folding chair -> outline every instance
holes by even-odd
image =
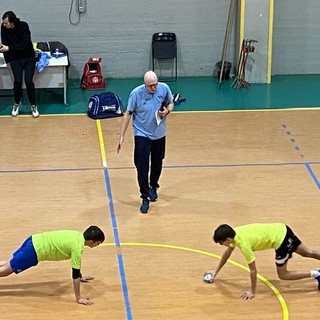
[[[177,48],[176,37],[175,33],[154,33],[152,39],[152,70],[155,71],[155,62],[158,62],[157,65],[160,70],[159,77],[159,79],[164,80],[162,76],[161,70],[161,66],[165,66],[163,69],[167,68],[171,66],[171,77],[164,77],[168,81],[177,81]],[[170,60],[170,65],[169,63]],[[173,72],[173,77],[172,75]]]

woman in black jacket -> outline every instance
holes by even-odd
[[[23,70],[25,73],[25,83],[28,97],[31,107],[32,116],[36,118],[39,114],[36,104],[35,87],[33,80],[36,62],[35,55],[31,39],[31,35],[29,27],[27,23],[23,21],[20,21],[12,11],[8,11],[3,14],[2,18],[1,33],[2,45],[0,46],[0,50],[4,55],[5,62],[10,64],[14,79],[14,83],[13,87],[14,93],[14,103],[12,112],[12,116],[18,116],[23,92],[22,90]]]

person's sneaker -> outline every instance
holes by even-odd
[[[32,105],[31,107],[32,117],[36,118],[39,117],[39,113],[37,109],[37,106],[36,105]]]
[[[11,114],[14,118],[15,117],[19,115],[19,110],[20,104],[16,104],[16,102],[13,106],[13,108]]]
[[[148,213],[149,209],[149,202],[151,202],[147,199],[143,199],[142,202],[141,206],[140,207],[140,212],[144,214]]]
[[[158,197],[157,193],[157,189],[155,188],[150,188],[149,191],[149,196],[151,201],[153,202],[157,201]]]
[[[320,292],[320,276],[314,278],[317,280],[318,284],[318,289]]]

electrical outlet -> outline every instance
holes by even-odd
[[[81,13],[85,13],[86,9],[86,0],[77,0],[76,3],[76,7],[78,12]]]

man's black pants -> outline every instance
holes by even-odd
[[[161,173],[163,160],[165,156],[165,149],[166,137],[161,138],[156,140],[151,140],[145,137],[135,136],[134,139],[135,143],[134,152],[134,163],[136,167],[137,171],[137,177],[140,190],[141,198],[144,199],[149,199],[149,188],[159,188],[158,180],[159,180]],[[150,183],[149,180],[149,168],[150,170]]]

